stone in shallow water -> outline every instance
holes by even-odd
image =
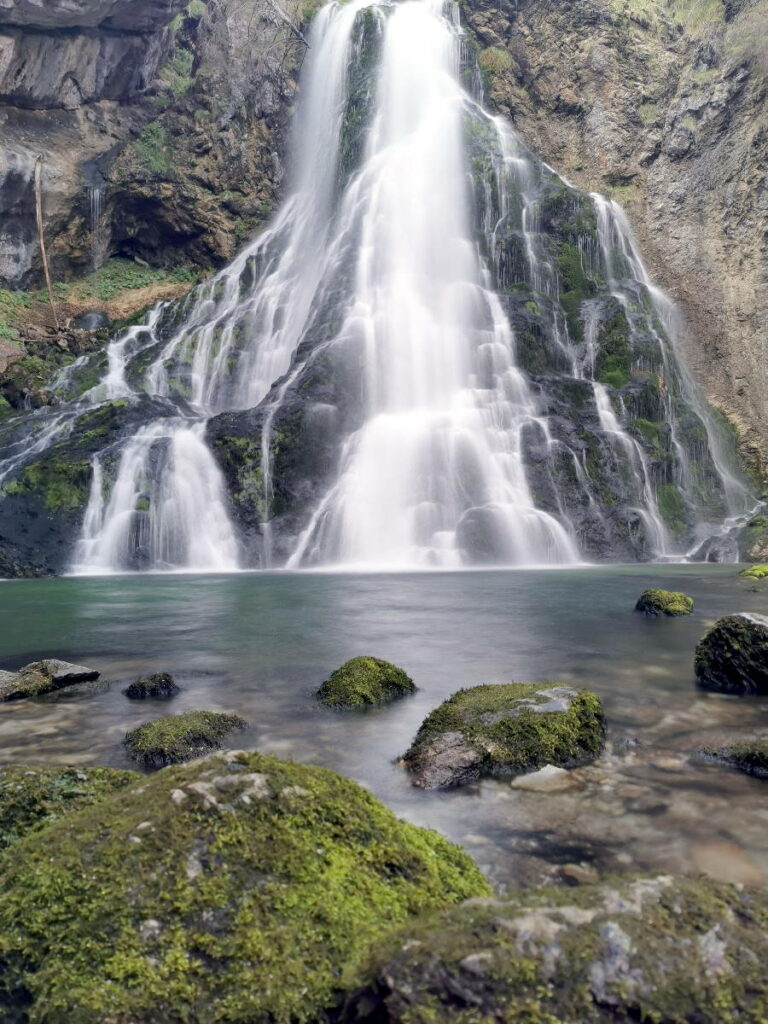
[[[435,833],[403,822],[363,788],[326,769],[292,763],[254,753],[228,752],[153,774],[19,842],[4,867],[0,899],[3,970],[0,974],[0,1004],[13,1020],[105,1022],[109,1021],[304,1022],[327,1020],[326,1012],[338,999],[343,977],[367,954],[369,944],[397,924],[470,898],[490,895],[489,887],[467,853]]]
[[[131,758],[148,768],[158,768],[187,761],[223,746],[224,738],[233,731],[247,727],[247,722],[238,715],[207,711],[190,711],[182,714],[165,716],[137,727],[126,735],[124,743]]]
[[[0,672],[0,701],[7,701],[37,696],[60,689],[73,684],[98,679],[100,674],[97,670],[56,659],[44,659],[44,660],[26,665],[16,673]]]
[[[349,660],[332,674],[319,688],[316,695],[321,704],[332,708],[348,709],[389,703],[416,690],[414,683],[402,669],[384,660],[368,656],[360,656]]]
[[[542,793],[560,792],[580,787],[579,781],[567,770],[548,764],[537,771],[516,777],[511,784],[513,788],[526,791]]]
[[[768,619],[756,615],[743,613],[730,615],[720,618],[698,643],[695,654],[694,665],[697,682],[703,688],[720,692],[745,694],[749,693],[768,694]]]
[[[690,615],[694,607],[693,599],[681,592],[672,592],[660,589],[647,589],[642,593],[635,606],[635,611],[641,612],[650,617],[657,617],[661,616],[674,617]]]
[[[756,1024],[765,1018],[768,988],[764,966],[768,952],[768,894],[762,889],[747,890],[707,879],[658,876],[593,885],[524,890],[507,899],[470,901],[421,924],[401,928],[376,950],[360,984],[351,990],[343,1018],[347,1022],[428,1021],[432,1024],[466,1019],[479,1022],[522,1021],[568,1024],[628,1024],[633,1021],[673,1021],[677,1024],[723,1024],[724,1020]]]
[[[552,682],[485,685],[460,690],[436,709],[425,719],[403,761],[412,776],[413,785],[427,789],[456,787],[492,775],[521,775],[545,766],[572,767],[594,760],[604,747],[605,726],[601,703],[596,694]]]
[[[179,687],[169,673],[161,672],[146,677],[142,677],[134,681],[123,691],[124,695],[130,699],[168,699],[179,692]]]
[[[768,736],[749,740],[739,741],[718,748],[708,747],[701,748],[698,754],[702,759],[723,764],[748,774],[768,779]]]

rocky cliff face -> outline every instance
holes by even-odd
[[[530,147],[581,188],[611,193],[628,211],[653,275],[679,301],[687,321],[685,358],[709,397],[737,426],[745,456],[759,470],[768,456],[768,180],[768,48],[764,34],[768,19],[766,0],[679,0],[637,3],[620,0],[474,0],[461,9],[479,48],[491,103],[510,116]]]
[[[244,235],[258,226],[270,212],[282,174],[283,133],[304,44],[293,22],[305,16],[296,2],[279,9],[268,0],[218,0],[207,4],[199,0],[75,0],[41,4],[34,0],[3,0],[0,11],[0,287],[30,287],[40,282],[41,265],[35,229],[33,174],[38,154],[44,157],[43,202],[47,244],[55,278],[68,279],[91,269],[110,255],[138,256],[160,266],[193,261],[209,267],[229,258]]]

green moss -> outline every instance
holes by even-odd
[[[136,680],[130,683],[127,688],[123,691],[124,695],[130,699],[145,699],[149,698],[160,699],[167,699],[173,696],[178,692],[179,688],[170,674],[165,672],[159,672]]]
[[[722,617],[701,639],[696,647],[694,667],[698,684],[706,689],[719,692],[745,694],[750,693],[768,694],[768,621],[753,616],[736,614]]]
[[[189,711],[182,714],[166,716],[147,723],[129,732],[126,736],[124,742],[130,756],[146,767],[156,768],[185,761],[221,747],[225,737],[234,730],[245,728],[247,724],[242,718],[236,715],[207,711]]]
[[[763,778],[768,778],[768,738],[759,738],[752,740],[741,742],[718,748],[703,748],[701,752],[705,757],[725,764],[747,774]]]
[[[634,609],[645,614],[650,617],[665,616],[674,617],[688,615],[692,613],[694,606],[693,599],[681,592],[672,592],[661,589],[647,589],[642,593]]]
[[[685,503],[682,494],[676,485],[666,484],[659,487],[656,495],[660,514],[664,520],[667,527],[674,536],[679,537],[687,530],[688,526]]]
[[[565,688],[557,682],[484,685],[459,690],[430,714],[421,725],[411,747],[404,756],[406,767],[418,773],[423,772],[434,754],[434,744],[449,734],[460,734],[466,746],[478,755],[477,769],[479,775],[526,773],[549,764],[565,767],[586,763],[598,756],[604,746],[605,722],[599,697],[588,691]]]
[[[133,144],[133,148],[141,164],[149,171],[156,174],[163,174],[169,170],[168,138],[166,128],[159,119],[147,125]]]
[[[318,689],[317,696],[320,702],[326,706],[337,708],[351,708],[384,704],[416,691],[416,686],[402,669],[386,661],[373,657],[359,656],[348,661],[333,673]]]
[[[27,834],[40,829],[66,814],[90,805],[107,795],[126,786],[140,778],[136,773],[105,768],[14,766],[0,767],[0,849],[4,849]]]
[[[480,52],[478,61],[481,69],[485,74],[490,76],[499,75],[511,70],[513,66],[513,61],[512,56],[509,51],[500,47],[491,46],[484,49]]]
[[[134,261],[122,258],[114,258],[109,260],[98,270],[84,279],[76,285],[78,298],[86,299],[90,296],[102,302],[108,302],[118,297],[125,291],[155,286],[168,283],[194,283],[197,279],[197,271],[190,267],[184,266],[169,270],[141,266]]]
[[[763,1024],[768,995],[764,965],[768,950],[768,896],[762,888],[747,889],[700,877],[666,877],[613,878],[598,886],[525,889],[492,901],[475,901],[397,930],[375,949],[364,971],[349,989],[347,1019],[367,1024],[456,1024],[604,1024],[608,1021],[662,1024]]]
[[[571,338],[579,342],[583,338],[582,304],[585,300],[594,297],[597,293],[596,281],[584,265],[581,252],[577,244],[569,241],[564,241],[559,244],[557,259],[561,283],[560,305],[564,310]]]
[[[595,363],[595,373],[599,382],[618,388],[626,386],[630,380],[632,357],[632,351],[629,339],[630,327],[623,309],[618,305],[612,315],[600,326],[597,339],[598,351]]]
[[[90,808],[77,812],[20,842],[4,866],[0,900],[1,999],[28,1005],[29,1019],[50,1024],[97,1024],[106,1020],[157,1021],[217,1024],[251,1021],[299,1024],[321,1020],[371,943],[396,924],[474,896],[489,896],[490,890],[468,855],[436,834],[402,822],[365,790],[328,770],[284,762],[254,753],[232,753],[159,772]]]
[[[762,579],[768,577],[768,564],[757,564],[743,570],[739,574],[739,576],[754,579]]]
[[[637,433],[659,454],[661,450],[661,432],[663,424],[640,418],[630,421],[630,427]]]
[[[260,440],[249,437],[241,437],[229,435],[215,439],[214,449],[230,481],[230,490],[233,501],[239,505],[259,521],[265,519],[266,509],[262,468],[262,453]]]
[[[18,338],[18,328],[23,321],[24,313],[31,303],[30,293],[0,289],[0,340],[11,341],[15,342]]]
[[[34,463],[24,468],[19,478],[5,483],[2,488],[2,494],[9,496],[36,493],[40,496],[41,502],[47,510],[57,512],[69,512],[80,508],[86,504],[90,482],[91,468],[88,461],[68,462],[54,458],[47,458]]]

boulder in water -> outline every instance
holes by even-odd
[[[759,580],[768,577],[768,564],[755,564],[746,569],[742,570],[739,574],[740,577]]]
[[[169,715],[144,724],[126,734],[124,742],[130,756],[145,767],[156,769],[167,765],[185,762],[221,747],[226,736],[233,731],[247,727],[247,722],[238,715],[207,711],[191,711],[176,715]]]
[[[146,677],[142,677],[132,682],[123,692],[125,696],[131,699],[169,699],[179,692],[179,688],[170,674],[165,672],[159,672]]]
[[[764,964],[768,955],[768,893],[708,879],[662,876],[611,881],[607,884],[522,890],[503,900],[473,900],[429,920],[402,927],[380,945],[345,1005],[344,1022],[429,1021],[433,1024],[460,1020],[554,1022],[561,1024],[627,1024],[634,1021],[666,1021],[681,1024],[721,1024],[728,1020],[756,1023],[764,1019],[768,993]]]
[[[351,659],[335,671],[325,680],[316,693],[318,699],[324,706],[342,709],[347,709],[385,704],[415,691],[416,687],[411,679],[402,669],[384,660],[368,656],[360,656]]]
[[[636,604],[635,611],[644,613],[648,617],[666,616],[671,617],[690,615],[694,607],[693,599],[681,592],[673,592],[661,589],[646,589],[641,595]]]
[[[33,767],[12,765],[0,768],[0,849],[4,849],[30,832],[36,831],[63,816],[93,803],[141,778],[137,773],[100,767]]]
[[[737,742],[717,748],[707,747],[701,749],[698,754],[706,760],[720,763],[734,768],[747,774],[763,778],[768,778],[768,737],[764,737]]]
[[[436,833],[403,822],[366,790],[328,770],[230,750],[191,764],[164,769],[18,843],[4,865],[0,905],[3,970],[0,979],[0,1006],[39,1021],[187,1021],[192,1022],[321,1021],[337,999],[344,979],[367,954],[368,946],[395,925],[473,897],[490,897],[489,887],[468,855]]]
[[[55,659],[46,659],[25,666],[16,673],[0,672],[0,701],[8,701],[38,696],[81,682],[97,680],[100,674],[97,670]]]
[[[557,767],[572,767],[590,762],[602,752],[605,739],[605,723],[600,699],[594,693],[553,682],[482,685],[460,690],[437,708],[425,719],[403,761],[412,776],[413,784],[424,789],[457,787],[493,775],[521,775],[549,765]]]
[[[702,637],[696,648],[694,665],[697,682],[703,688],[719,692],[744,694],[749,693],[768,694],[768,619],[750,614],[736,614],[723,617]]]

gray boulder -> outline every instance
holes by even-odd
[[[93,681],[99,678],[100,674],[97,670],[56,659],[44,659],[44,660],[26,665],[16,673],[4,671],[0,672],[0,702],[4,702],[38,696],[81,682]]]

